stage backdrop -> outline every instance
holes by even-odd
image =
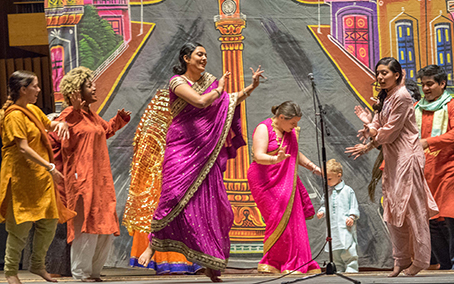
[[[176,62],[180,47],[187,41],[197,41],[204,45],[208,53],[207,71],[219,77],[227,70],[233,73],[226,87],[229,92],[239,91],[251,82],[250,67],[263,66],[267,78],[246,102],[242,104],[243,134],[250,143],[239,151],[238,157],[229,163],[225,176],[225,183],[235,219],[230,235],[232,241],[230,267],[255,267],[262,255],[265,224],[248,189],[246,174],[250,162],[251,134],[258,123],[271,116],[271,107],[287,100],[294,100],[302,106],[300,150],[319,165],[316,140],[316,122],[313,106],[311,85],[307,75],[313,73],[320,95],[321,102],[325,105],[328,136],[326,142],[328,159],[335,158],[343,164],[345,182],[355,190],[359,202],[361,217],[358,221],[359,263],[361,267],[392,267],[390,237],[382,218],[379,200],[382,191],[378,187],[375,203],[368,200],[367,187],[378,151],[354,161],[343,152],[345,148],[358,142],[356,131],[363,126],[352,111],[356,104],[371,108],[374,91],[374,66],[381,57],[395,56],[407,72],[407,78],[415,79],[417,70],[428,64],[441,64],[448,73],[450,85],[453,77],[452,48],[454,1],[442,0],[362,0],[355,1],[333,0],[138,0],[47,0],[45,9],[48,26],[49,42],[52,59],[53,85],[56,97],[60,102],[59,84],[63,75],[79,65],[93,69],[99,100],[93,107],[106,119],[110,119],[118,109],[125,108],[133,112],[131,122],[114,137],[108,140],[112,168],[117,194],[117,210],[120,220],[123,215],[130,180],[129,171],[132,154],[132,139],[143,112],[158,88],[166,87],[172,74],[171,68]],[[128,265],[132,239],[123,226],[106,265],[124,267]],[[321,179],[301,168],[298,173],[307,189],[317,211],[322,192]],[[325,221],[314,219],[307,222],[312,250],[314,254],[321,249],[325,239]],[[321,263],[329,258],[325,252],[316,260]]]

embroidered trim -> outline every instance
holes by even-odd
[[[188,84],[188,83],[183,77],[177,76],[178,77],[174,77],[170,82],[170,86],[169,86],[172,91],[174,92],[176,87],[183,84]]]
[[[292,193],[286,209],[278,225],[274,231],[269,238],[265,241],[264,246],[264,254],[270,250],[271,248],[277,241],[285,230],[286,228],[292,212],[297,182],[298,157],[298,152],[295,162],[294,178],[293,187]],[[298,140],[300,129],[299,127],[295,127],[295,134],[298,142]]]
[[[205,72],[198,81],[193,84],[192,87],[198,94],[202,95],[209,86],[216,80],[215,76],[207,72]],[[170,111],[173,117],[175,117],[189,104],[183,99],[179,97],[171,104]],[[176,77],[171,80],[170,85],[170,89],[174,92],[176,87],[182,84],[188,84],[187,80],[182,77]]]
[[[263,264],[259,263],[257,269],[259,273],[266,273],[279,274],[281,273],[280,270],[272,266],[267,264]]]
[[[211,256],[189,248],[183,243],[179,241],[168,239],[160,240],[162,239],[152,238],[152,248],[157,251],[164,252],[177,252],[182,254],[186,257],[188,261],[216,270],[224,271],[227,265],[228,259],[225,260]]]
[[[177,205],[163,218],[159,220],[153,219],[151,223],[151,232],[155,232],[161,230],[171,222],[176,216],[180,214],[183,208],[184,208],[195,193],[211,169],[215,162],[224,144],[230,129],[236,107],[236,103],[238,99],[238,93],[229,94],[229,102],[228,111],[225,124],[220,137],[215,148],[211,154],[207,162],[203,167],[195,181],[191,185],[188,189],[183,197]]]

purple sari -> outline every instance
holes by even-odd
[[[284,133],[281,147],[287,146],[287,153],[290,157],[279,163],[271,165],[261,165],[254,161],[248,171],[248,180],[251,192],[258,207],[265,221],[266,225],[264,244],[264,255],[258,266],[259,272],[284,273],[295,271],[300,273],[315,272],[320,272],[320,266],[314,261],[309,261],[312,259],[305,218],[313,216],[315,212],[309,196],[303,184],[297,175],[298,159],[298,129]],[[267,126],[268,130],[269,143],[267,151],[268,155],[276,155],[279,149],[276,139],[276,134],[273,128],[271,118],[260,123]]]
[[[201,109],[194,107],[175,95],[173,91],[179,84],[191,84],[179,76],[173,76],[170,82],[170,100],[172,112],[174,117],[167,133],[166,140],[166,149],[164,157],[162,175],[163,175],[161,196],[151,224],[151,233],[149,237],[153,248],[158,251],[174,251],[184,254],[188,260],[215,270],[224,270],[229,256],[230,248],[229,232],[233,222],[233,213],[227,196],[222,173],[225,169],[227,159],[235,157],[237,149],[245,144],[241,134],[241,128],[239,110],[236,106],[238,93],[229,94],[225,92],[207,108]],[[201,95],[211,92],[219,83],[211,74],[205,73],[200,80],[191,87]]]

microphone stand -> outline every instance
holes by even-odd
[[[322,105],[320,101],[313,74],[309,72],[308,76],[311,81],[312,88],[313,94],[314,110],[317,116],[317,104],[320,112],[318,114],[320,123],[321,143],[322,162],[323,170],[323,185],[325,200],[325,209],[327,232],[327,237],[326,239],[328,243],[329,261],[326,266],[325,272],[313,275],[308,276],[290,281],[286,282],[282,282],[282,284],[288,284],[315,278],[319,276],[328,275],[336,275],[347,280],[356,284],[360,284],[361,282],[348,277],[336,271],[336,267],[333,261],[333,252],[332,248],[331,227],[330,216],[329,197],[328,193],[327,172],[327,165],[325,142],[325,127],[324,116],[325,112]],[[317,135],[318,138],[318,132]]]

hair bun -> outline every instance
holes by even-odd
[[[275,115],[279,107],[279,105],[276,105],[272,107],[271,110],[274,115]]]

